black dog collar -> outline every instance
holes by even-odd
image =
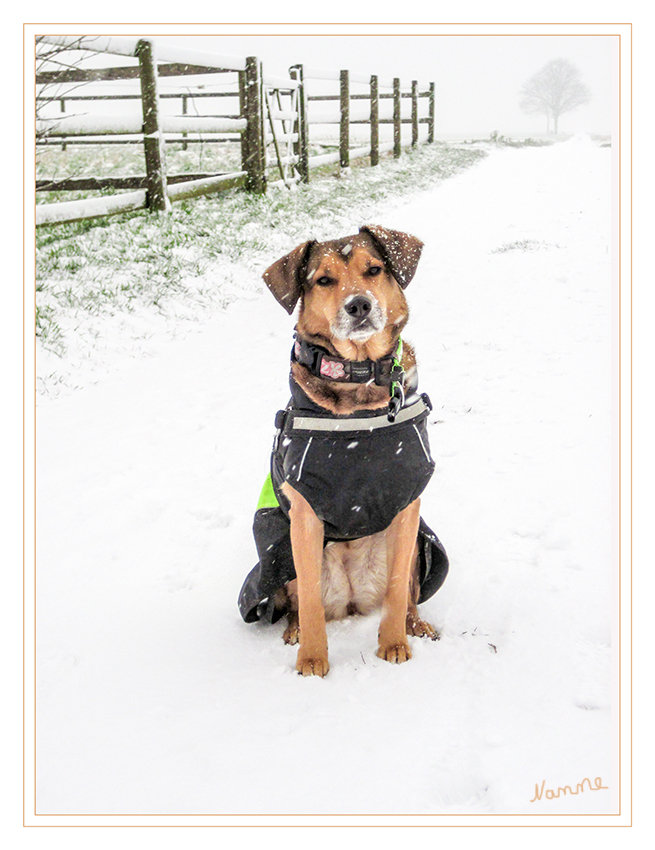
[[[388,386],[392,383],[402,381],[404,374],[396,353],[374,361],[370,359],[360,361],[348,360],[330,354],[326,349],[296,337],[291,357],[292,361],[297,362],[309,370],[312,375],[331,381],[357,383],[367,383],[372,382],[380,386]]]
[[[301,339],[297,335],[291,354],[292,362],[296,362],[308,369],[312,375],[329,381],[359,383],[373,383],[380,386],[390,386],[390,398],[387,415],[389,421],[393,423],[397,414],[404,404],[405,398],[403,386],[405,374],[400,362],[402,354],[402,340],[399,339],[396,352],[377,360],[368,359],[361,361],[348,360],[332,355],[325,349]]]

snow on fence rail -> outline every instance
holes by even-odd
[[[146,171],[144,178],[84,178],[38,183],[37,190],[66,191],[78,188],[139,188],[133,192],[78,201],[36,205],[37,225],[53,224],[144,208],[168,210],[171,202],[239,186],[261,194],[271,185],[308,182],[311,169],[331,164],[348,167],[352,159],[370,157],[370,165],[377,165],[381,154],[389,151],[399,158],[403,146],[421,142],[420,125],[427,125],[427,143],[434,141],[434,83],[419,88],[418,81],[403,89],[399,80],[293,65],[288,78],[267,75],[256,57],[239,58],[161,45],[150,40],[118,37],[41,36],[37,41],[67,50],[86,51],[135,58],[139,64],[110,68],[72,68],[38,72],[36,82],[43,90],[37,101],[59,104],[60,115],[37,118],[37,136],[41,144],[56,144],[143,143]],[[241,155],[241,169],[225,174],[167,175],[164,144],[181,140],[184,147],[195,141],[238,142]],[[159,78],[211,74],[236,74],[236,81],[212,92],[192,92],[188,87],[175,94],[159,92]],[[44,97],[45,86],[139,79],[140,94],[60,94]],[[68,101],[131,100],[141,101],[141,116],[125,114],[80,115],[63,112]],[[188,102],[205,97],[238,99],[238,113],[218,116],[188,116]],[[310,128],[339,125],[338,150],[310,155]],[[160,103],[172,97],[181,99],[183,115],[163,115]],[[393,127],[393,140],[380,141],[380,126]],[[369,125],[369,139],[365,146],[358,134],[357,125]],[[403,114],[403,101],[411,100],[411,115]],[[411,139],[402,137],[403,125],[411,125]],[[427,100],[427,113],[420,117],[420,105]],[[276,181],[270,169],[278,172]]]
[[[99,116],[75,115],[37,120],[37,134],[46,135],[50,138],[77,136],[94,136],[143,134],[143,121],[136,116],[112,115],[107,114]],[[204,116],[161,116],[160,123],[161,132],[168,134],[201,133],[237,134],[247,129],[246,119],[238,119]]]
[[[135,38],[106,36],[73,36],[57,35],[51,36],[46,35],[38,37],[38,43],[47,43],[52,45],[101,53],[134,57],[138,55],[139,44],[144,40]],[[157,57],[160,62],[182,63],[222,70],[245,71],[246,60],[242,58],[177,47],[169,47],[158,41],[157,46]]]

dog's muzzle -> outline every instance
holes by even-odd
[[[384,313],[377,300],[370,292],[363,294],[348,296],[342,304],[331,326],[331,330],[335,337],[343,340],[348,339],[360,342],[364,342],[384,327],[385,321]]]

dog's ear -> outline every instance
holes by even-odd
[[[308,262],[313,240],[299,246],[277,261],[266,270],[263,275],[264,280],[278,302],[291,314],[301,294],[303,282],[302,278]]]
[[[414,276],[421,254],[423,244],[417,237],[401,232],[384,228],[377,225],[368,225],[360,228],[360,233],[364,232],[369,235],[394,277],[402,288],[406,288]]]

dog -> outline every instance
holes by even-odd
[[[291,401],[278,415],[270,469],[255,516],[254,533],[260,560],[240,591],[239,606],[245,622],[265,619],[274,622],[286,614],[285,644],[298,645],[296,670],[304,676],[325,676],[329,669],[326,621],[381,610],[377,656],[391,663],[404,663],[412,657],[407,635],[437,639],[437,630],[419,616],[417,606],[440,588],[449,569],[444,547],[420,516],[420,496],[435,470],[428,443],[427,420],[431,407],[427,395],[419,395],[415,352],[400,336],[410,316],[404,291],[415,275],[423,245],[417,237],[375,225],[362,226],[357,234],[326,242],[306,241],[269,267],[263,275],[267,287],[290,315],[299,304],[290,375]]]

